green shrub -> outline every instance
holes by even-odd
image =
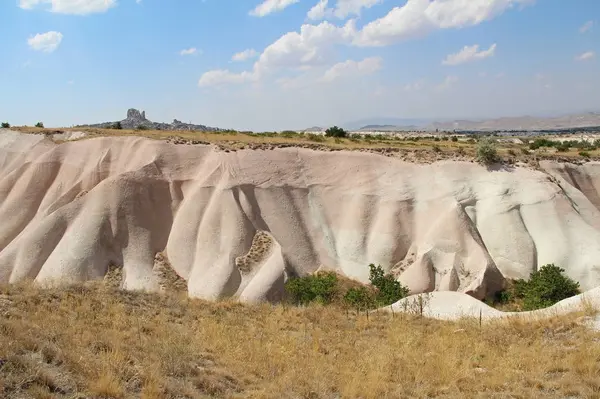
[[[138,130],[149,130],[149,127],[144,125],[139,125],[135,128]]]
[[[390,274],[385,274],[381,266],[376,266],[373,264],[369,264],[370,272],[370,276],[369,278],[371,283],[377,290],[374,302],[379,306],[385,306],[390,305],[409,295],[409,289],[403,286]]]
[[[570,148],[569,144],[565,142],[566,143],[562,143],[556,146],[557,151],[560,152],[566,152],[570,150]]]
[[[375,305],[375,301],[373,295],[371,291],[365,287],[354,287],[349,289],[344,296],[344,301],[347,305],[356,309],[359,311],[373,308]]]
[[[308,133],[306,136],[309,141],[320,142],[324,142],[325,140],[325,138],[321,135],[316,134],[312,133]]]
[[[299,136],[299,133],[298,133],[294,131],[287,130],[285,131],[281,131],[283,132],[279,133],[281,137],[288,138],[294,138]]]
[[[456,142],[458,141],[458,137],[456,136],[452,136],[451,140],[452,142]]]
[[[10,128],[10,124],[7,122],[2,122],[1,127],[2,128]]]
[[[289,279],[285,284],[285,288],[289,295],[292,303],[301,305],[305,305],[314,302],[325,304],[330,304],[336,294],[337,288],[337,277],[335,273],[329,272],[325,272],[307,276]]]
[[[347,136],[347,132],[343,129],[339,127],[335,126],[328,128],[325,133],[325,136],[330,137],[345,137]]]
[[[498,161],[498,157],[497,152],[495,141],[489,138],[483,138],[478,144],[476,153],[478,161],[486,165],[488,165]]]
[[[505,305],[518,302],[520,310],[529,311],[548,307],[553,305],[562,300],[573,296],[579,294],[579,284],[563,274],[564,270],[553,264],[543,265],[538,271],[536,271],[530,274],[529,280],[525,280],[521,279],[513,281],[509,289],[496,293],[492,302]]]
[[[39,122],[34,126],[40,128],[44,128],[44,124],[41,122]]]
[[[580,150],[579,155],[585,158],[588,158],[592,155],[588,154],[590,153],[585,151],[581,151]]]

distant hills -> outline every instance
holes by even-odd
[[[541,117],[527,116],[474,120],[438,120],[416,119],[382,118],[367,119],[344,125],[345,129],[353,131],[397,131],[418,130],[433,131],[437,130],[448,131],[456,130],[465,131],[534,131],[594,127],[600,126],[600,112],[588,112],[552,117]]]

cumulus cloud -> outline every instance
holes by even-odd
[[[256,57],[258,54],[255,49],[247,49],[245,50],[237,53],[232,56],[232,61],[240,62],[241,61],[245,61],[252,58]]]
[[[117,2],[116,0],[19,0],[19,4],[20,8],[29,10],[41,5],[49,4],[51,12],[66,14],[83,15],[94,13],[99,13],[107,11],[110,8],[116,6]]]
[[[180,55],[184,56],[191,55],[195,55],[199,53],[199,52],[196,47],[191,47],[193,48],[184,49],[180,51]]]
[[[360,61],[347,60],[347,61],[336,64],[327,70],[320,81],[329,82],[342,78],[362,76],[371,74],[381,69],[382,65],[382,59],[379,57],[370,57]]]
[[[595,53],[592,51],[587,51],[577,56],[576,59],[578,61],[587,61],[592,59],[595,57]]]
[[[459,52],[452,54],[448,55],[442,62],[443,65],[455,66],[461,64],[475,61],[491,57],[495,54],[496,44],[493,44],[486,50],[479,51],[479,45],[476,44],[471,46],[464,46]]]
[[[360,15],[363,8],[366,9],[370,8],[382,2],[384,0],[337,0],[335,6],[330,8],[328,7],[328,0],[320,0],[317,4],[311,8],[307,15],[308,18],[312,20],[320,20],[334,16],[341,19],[344,19],[352,15]]]
[[[591,30],[594,24],[594,22],[592,21],[588,21],[582,25],[579,30],[580,33],[585,33]]]
[[[461,28],[480,24],[485,21],[493,19],[512,7],[529,4],[533,0],[471,0],[467,2],[462,0],[408,0],[404,6],[394,8],[386,15],[365,25],[355,39],[354,44],[361,46],[383,46],[416,37],[422,36],[437,29]]]
[[[529,4],[533,0],[447,0],[408,0],[403,6],[395,7],[384,16],[367,24],[361,29],[357,29],[355,20],[351,19],[342,26],[338,26],[326,21],[322,22],[317,25],[307,24],[302,25],[299,32],[294,31],[286,33],[266,48],[259,57],[252,70],[243,72],[244,76],[259,79],[280,69],[304,70],[317,66],[330,65],[333,55],[333,48],[337,45],[349,45],[361,47],[375,47],[388,45],[426,34],[437,29],[455,29],[479,24],[487,20],[493,19],[512,7]],[[226,81],[234,83],[248,81],[239,74],[228,72]],[[327,1],[320,0],[312,16],[316,17],[327,10]],[[263,9],[268,11],[276,5],[291,0],[266,1],[260,5],[269,3],[272,7]],[[359,1],[363,8],[378,2],[372,1]],[[355,3],[348,2],[345,10],[356,10]],[[486,50],[493,53],[495,45],[492,50]],[[218,70],[217,75],[224,71]]]
[[[42,34],[37,34],[31,37],[27,41],[28,45],[34,50],[43,52],[50,53],[54,51],[58,48],[61,43],[63,38],[63,34],[59,32],[54,31],[50,31]]]
[[[307,14],[308,19],[313,20],[321,20],[326,18],[330,16],[332,10],[329,8],[327,8],[328,0],[319,0],[319,2],[311,8]]]
[[[198,84],[200,87],[217,86],[227,84],[237,84],[244,83],[256,80],[256,75],[251,72],[233,73],[227,70],[213,70],[207,72],[203,74],[199,80]]]
[[[249,14],[253,16],[262,17],[273,13],[278,12],[283,10],[289,6],[300,1],[298,0],[265,0],[253,9]]]

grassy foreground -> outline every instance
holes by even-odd
[[[349,315],[339,308],[314,306],[303,308],[267,304],[251,306],[231,302],[209,303],[170,294],[148,294],[118,291],[98,284],[43,290],[28,286],[0,287],[0,396],[4,398],[201,398],[209,397],[272,398],[349,398],[482,397],[515,398],[554,397],[591,398],[600,396],[600,335],[583,327],[584,312],[542,322],[506,321],[480,325],[477,321],[441,322],[396,314]]]

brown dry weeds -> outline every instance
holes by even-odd
[[[433,397],[456,398],[474,397],[521,398],[591,398],[600,396],[600,335],[588,330],[579,322],[583,314],[575,314],[542,322],[497,322],[480,326],[475,321],[443,322],[392,314],[350,315],[338,308],[314,306],[303,308],[267,304],[251,306],[230,302],[211,303],[189,299],[177,293],[151,294],[120,291],[105,285],[95,284],[42,290],[31,286],[0,287],[0,396],[8,398],[290,398],[398,398]]]

